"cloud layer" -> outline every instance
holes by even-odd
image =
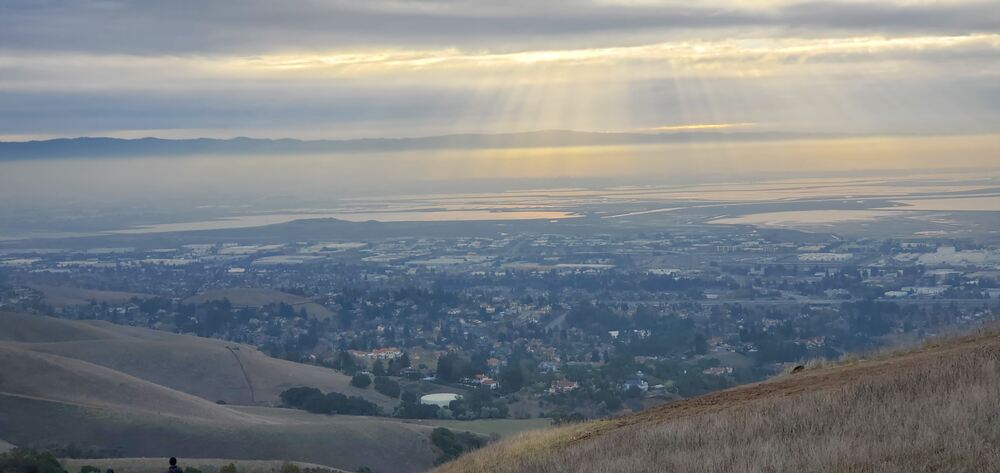
[[[749,128],[870,133],[978,133],[994,131],[1000,113],[1000,10],[994,3],[958,1],[832,2],[746,1],[669,2],[633,0],[575,1],[367,0],[227,1],[7,0],[0,9],[0,137],[103,135],[220,136],[242,135],[319,137],[396,136],[461,132],[498,132],[547,128],[616,130],[731,123],[754,124]]]

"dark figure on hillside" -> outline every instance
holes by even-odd
[[[805,367],[802,365],[797,365],[792,369],[791,373],[794,374],[804,371]]]
[[[183,470],[179,467],[177,465],[177,460],[174,456],[169,459],[169,468],[166,473],[183,473]]]

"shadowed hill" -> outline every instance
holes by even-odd
[[[234,411],[219,409],[216,404],[194,396],[170,389],[94,364],[50,354],[0,344],[0,363],[3,367],[0,382],[0,395],[30,399],[39,399],[76,405],[146,412],[175,417],[191,417],[216,420],[236,420],[244,416]]]
[[[220,396],[233,396],[245,380],[233,353],[240,357],[250,378],[259,381],[263,395],[276,398],[282,386],[308,385],[350,393],[357,389],[340,389],[342,375],[326,369],[271,359],[251,348],[217,341],[96,322],[66,321],[47,317],[0,313],[0,432],[4,441],[27,447],[45,448],[72,445],[113,456],[146,457],[226,458],[250,460],[290,460],[320,464],[352,471],[364,465],[385,473],[404,473],[429,469],[437,455],[428,439],[432,427],[385,418],[317,415],[295,410],[266,407],[219,405],[212,400]],[[364,394],[390,405],[390,399],[369,391]]]
[[[992,332],[939,343],[902,354],[808,370],[796,374],[673,403],[626,417],[524,434],[463,457],[438,469],[440,473],[477,472],[747,472],[1000,471],[1000,369],[1000,333]]]
[[[0,342],[14,343],[23,348],[89,362],[215,402],[220,400],[230,404],[277,403],[280,392],[295,386],[313,386],[325,391],[334,391],[363,397],[388,409],[395,405],[395,401],[373,391],[352,387],[348,376],[329,369],[271,358],[250,346],[216,340],[133,327],[125,327],[99,321],[72,321],[40,316],[6,313],[0,313]]]
[[[116,456],[167,458],[172,455],[187,458],[216,458],[305,461],[353,471],[360,466],[367,466],[384,473],[403,473],[421,471],[431,467],[436,456],[429,442],[430,428],[383,419],[354,416],[312,416],[306,421],[295,415],[285,417],[285,409],[214,407],[219,412],[206,417],[176,416],[119,406],[111,407],[30,397],[0,394],[0,428],[13,444],[41,448],[71,445]]]

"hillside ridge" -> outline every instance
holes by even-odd
[[[223,458],[237,460],[286,460],[325,465],[351,471],[363,466],[385,473],[408,473],[430,469],[437,454],[428,438],[433,427],[381,417],[312,414],[299,410],[269,407],[285,387],[308,385],[352,395],[358,393],[391,407],[396,400],[374,392],[347,386],[349,377],[329,369],[270,358],[251,347],[222,341],[93,321],[72,321],[37,315],[0,313],[0,430],[3,441],[24,447],[52,450],[74,445],[87,450],[88,455],[108,457],[146,457]],[[240,363],[244,363],[255,390],[267,402],[244,405],[215,402],[222,397],[251,401]]]
[[[351,387],[349,376],[326,368],[273,358],[248,345],[143,328],[122,326],[100,321],[73,321],[44,316],[0,312],[0,343],[84,361],[109,368],[161,385],[200,397],[212,402],[223,401],[229,404],[276,404],[281,391],[296,386],[310,386],[362,397],[387,409],[395,405],[394,400],[370,390]],[[247,379],[251,380],[253,391],[252,396]]]
[[[932,341],[920,347],[886,355],[823,366],[664,405],[621,417],[528,433],[501,442],[442,466],[437,473],[484,471],[509,472],[686,471],[931,471],[919,465],[962,466],[954,471],[1000,471],[1000,453],[988,446],[1000,439],[1000,431],[991,419],[1000,418],[1000,347],[1000,331],[990,330],[968,336]],[[820,445],[835,445],[825,451]]]

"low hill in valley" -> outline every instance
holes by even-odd
[[[247,379],[254,385],[259,400],[273,402],[285,387],[306,385],[347,394],[360,394],[389,408],[397,402],[372,391],[349,387],[347,377],[331,370],[269,358],[248,346],[93,321],[71,321],[33,315],[0,313],[0,429],[4,441],[20,446],[58,449],[73,445],[90,455],[163,458],[170,457],[300,461],[350,470],[365,466],[384,473],[405,473],[429,469],[439,454],[428,438],[433,427],[378,417],[317,415],[297,410],[233,404],[237,401],[250,401]],[[229,398],[226,405],[214,401]]]
[[[221,401],[231,404],[277,404],[280,392],[294,386],[314,386],[326,392],[334,391],[363,397],[388,409],[397,402],[369,389],[359,389],[350,385],[350,377],[330,369],[271,358],[251,346],[204,338],[133,327],[120,326],[100,321],[72,321],[40,316],[6,313],[0,313],[0,342],[14,343],[19,347],[88,362],[115,370],[214,402]]]
[[[265,288],[230,288],[210,290],[185,299],[183,303],[196,304],[226,299],[236,308],[250,307],[257,308],[270,304],[284,303],[292,306],[295,310],[304,309],[310,317],[324,319],[332,316],[332,311],[306,297]]]
[[[87,289],[68,286],[40,285],[36,284],[29,287],[42,293],[45,302],[54,307],[62,307],[78,305],[88,305],[93,302],[122,303],[134,299],[132,298],[143,299],[153,297],[147,294],[118,291],[110,291]]]

